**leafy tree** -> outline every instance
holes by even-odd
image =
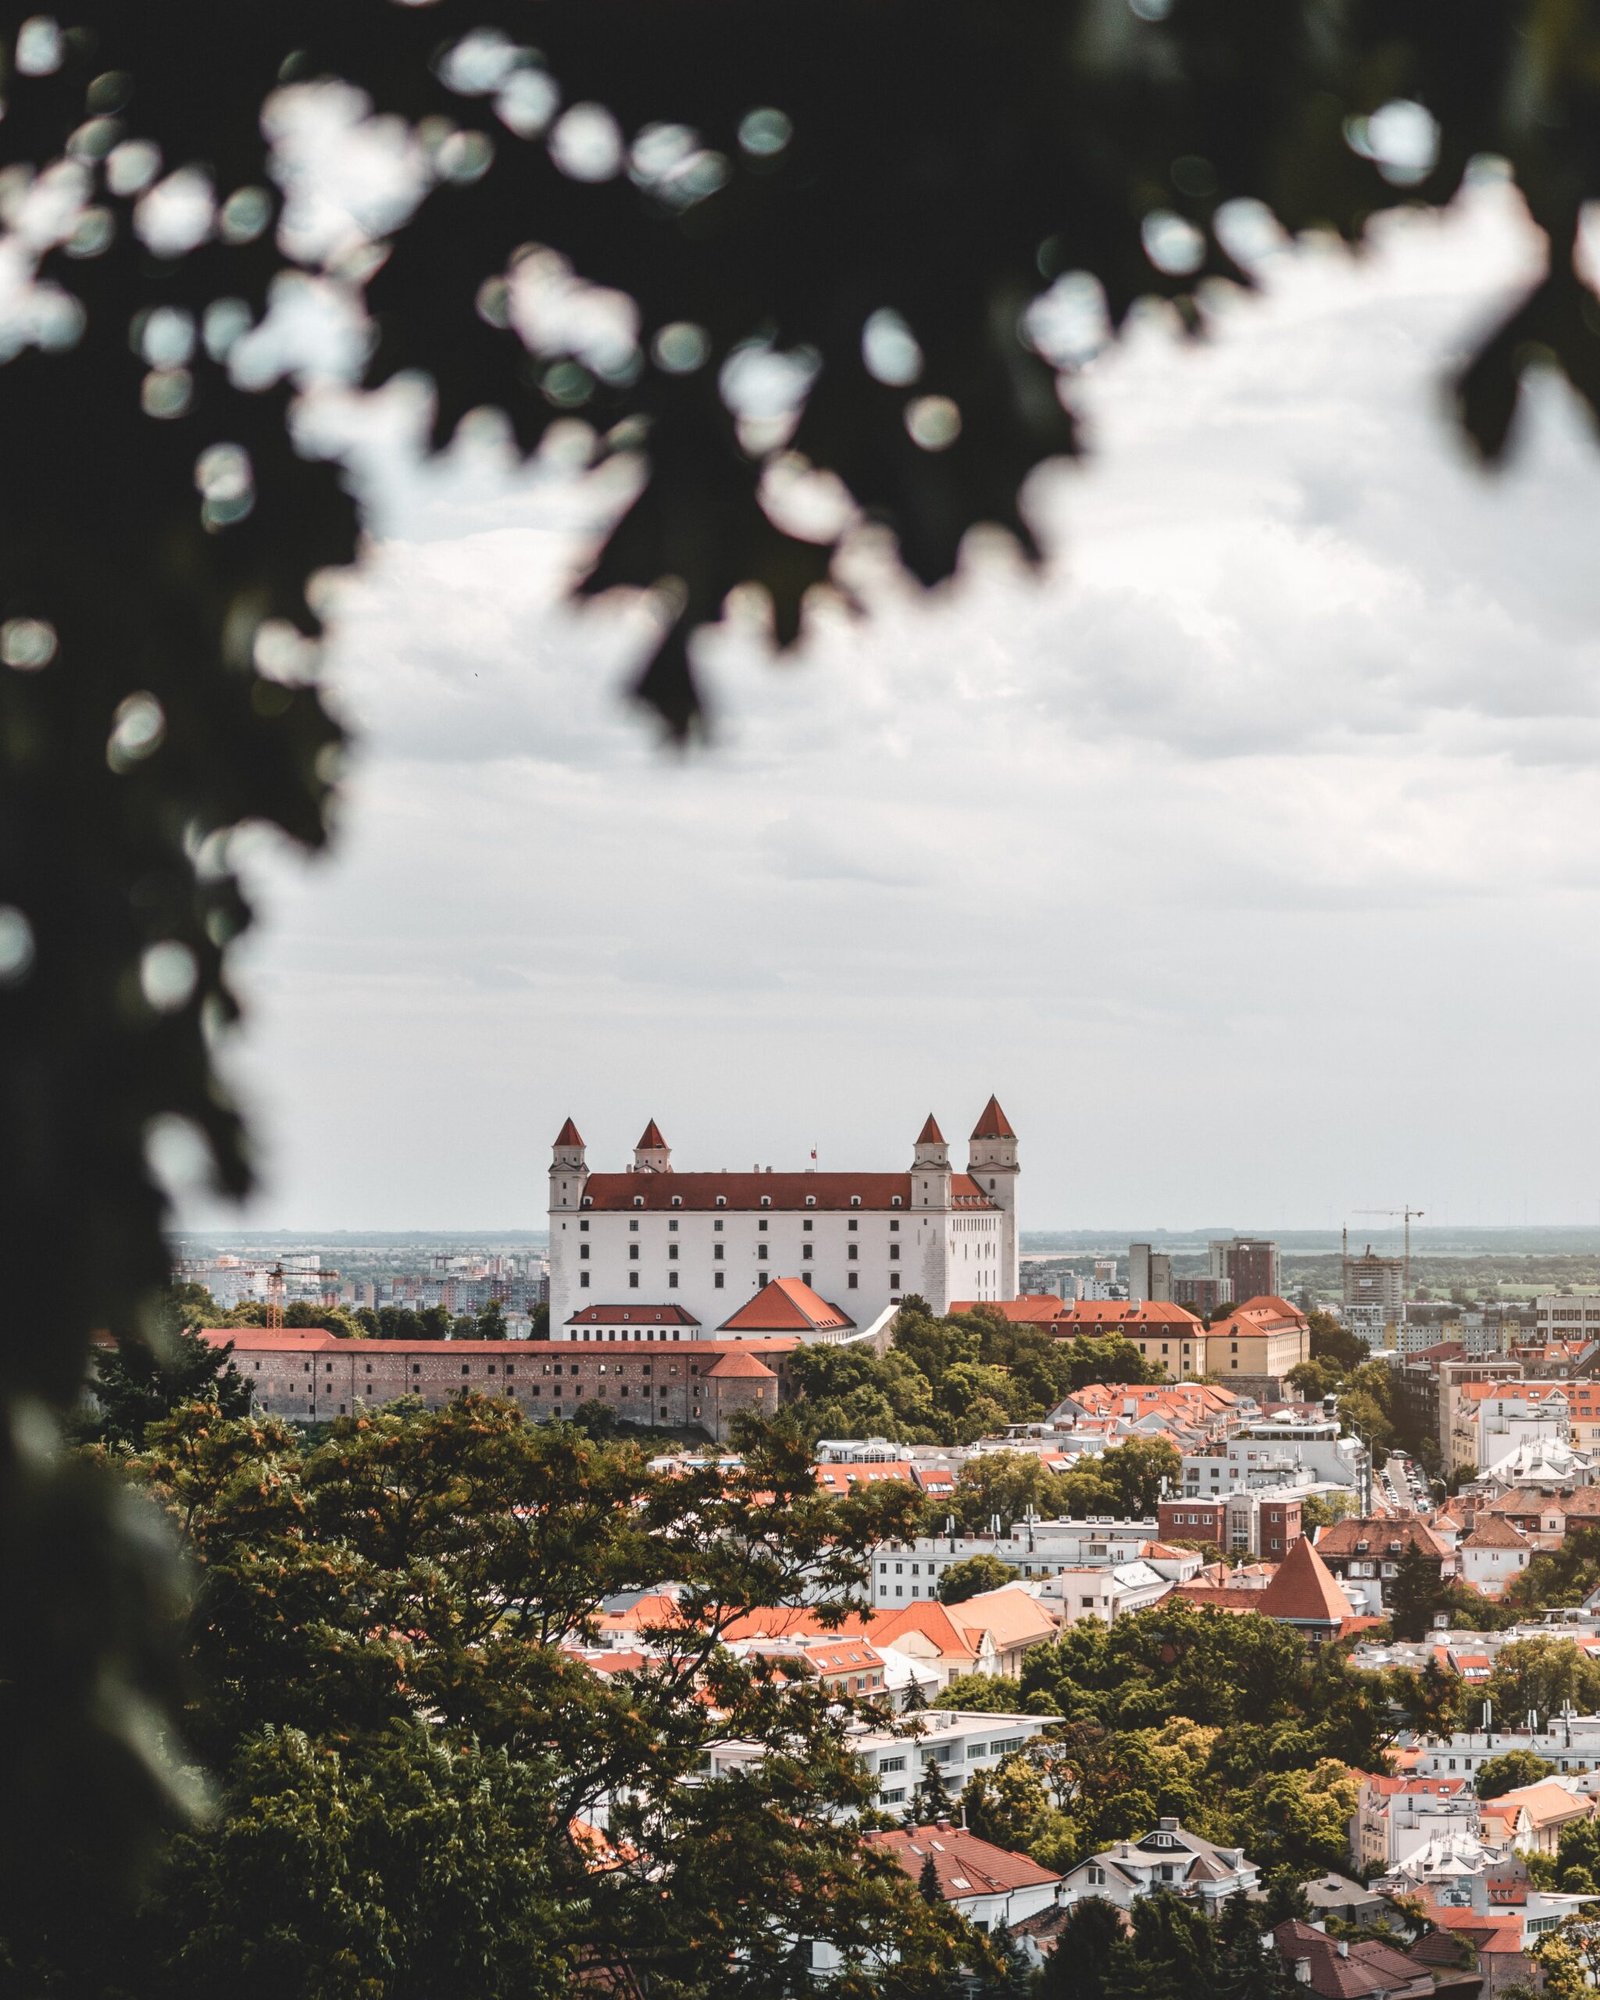
[[[231,1362],[232,1347],[219,1348],[183,1326],[170,1323],[154,1343],[130,1339],[96,1349],[92,1387],[97,1414],[87,1420],[83,1429],[107,1442],[141,1448],[149,1427],[186,1402],[206,1400],[224,1417],[240,1417],[250,1408],[251,1388]]]
[[[1301,1500],[1301,1520],[1303,1532],[1311,1534],[1344,1518],[1356,1509],[1358,1503],[1352,1495],[1338,1493],[1325,1495],[1310,1492]]]
[[[1314,1357],[1297,1364],[1289,1371],[1286,1379],[1297,1395],[1305,1401],[1320,1401],[1338,1390],[1344,1378],[1344,1369],[1333,1359]]]
[[[1570,1640],[1553,1637],[1537,1637],[1513,1642],[1501,1648],[1483,1692],[1492,1703],[1495,1714],[1506,1726],[1519,1725],[1523,1716],[1532,1711],[1547,1719],[1569,1702],[1578,1712],[1592,1712],[1600,1696],[1600,1667]]]
[[[1370,1358],[1370,1346],[1361,1335],[1346,1327],[1332,1314],[1325,1311],[1313,1310],[1307,1315],[1310,1353],[1313,1360],[1328,1360],[1335,1364],[1342,1374],[1351,1371]]]
[[[988,1591],[1005,1587],[1016,1580],[1016,1573],[1012,1566],[996,1556],[980,1553],[948,1566],[940,1578],[937,1595],[946,1605],[955,1604]]]
[[[1555,1878],[1551,1886],[1561,1892],[1600,1896],[1600,1827],[1593,1818],[1573,1822],[1562,1830],[1558,1842]]]
[[[1396,1574],[1385,1590],[1392,1629],[1396,1638],[1413,1641],[1423,1638],[1432,1625],[1435,1615],[1445,1608],[1446,1593],[1439,1561],[1431,1558],[1413,1543],[1407,1546],[1396,1564]]]
[[[1021,1713],[1021,1687],[1018,1681],[1004,1676],[975,1674],[954,1676],[934,1700],[932,1707],[953,1710],[1015,1714]]]
[[[1513,1749],[1487,1760],[1481,1767],[1475,1780],[1477,1796],[1482,1800],[1489,1800],[1552,1775],[1556,1767],[1547,1760],[1528,1750]]]
[[[1044,1962],[1040,1984],[1041,2000],[1121,2000],[1123,1916],[1114,1904],[1100,1897],[1089,1897],[1072,1904],[1053,1949]]]

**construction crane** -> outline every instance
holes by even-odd
[[[1404,1217],[1403,1281],[1403,1300],[1409,1300],[1411,1288],[1410,1283],[1410,1226],[1414,1218],[1420,1219],[1426,1212],[1406,1206],[1401,1209],[1374,1209],[1355,1212],[1366,1215],[1381,1215],[1391,1218]]]
[[[322,1266],[319,1256],[291,1256],[286,1259],[280,1258],[271,1265],[244,1266],[252,1275],[265,1273],[267,1305],[266,1325],[270,1330],[284,1327],[284,1310],[287,1276],[318,1280],[322,1305],[337,1304],[337,1295],[332,1288],[340,1276],[340,1271]],[[286,1273],[286,1265],[299,1268]]]

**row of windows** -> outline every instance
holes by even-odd
[[[810,1262],[815,1258],[815,1244],[805,1243],[801,1247],[801,1261]],[[759,1261],[765,1262],[770,1260],[770,1246],[764,1242],[756,1246],[756,1256]],[[726,1261],[726,1245],[716,1244],[712,1246],[713,1262]],[[847,1246],[847,1260],[860,1261],[860,1245],[852,1243]],[[670,1262],[678,1262],[680,1246],[674,1243],[667,1246],[667,1257]],[[629,1262],[641,1262],[640,1245],[629,1245]],[[591,1246],[586,1243],[579,1246],[580,1262],[586,1262],[590,1259]],[[890,1245],[890,1255],[898,1254],[901,1245]]]
[[[898,1292],[901,1282],[901,1273],[892,1270],[889,1274],[889,1285],[892,1292]],[[591,1274],[586,1268],[579,1271],[579,1288],[591,1288]],[[851,1270],[846,1277],[847,1289],[859,1289],[859,1273]],[[667,1288],[679,1289],[679,1274],[676,1270],[667,1272]],[[725,1289],[725,1273],[717,1270],[713,1275],[713,1289]],[[628,1289],[640,1289],[640,1274],[631,1270],[628,1274]]]
[[[804,1234],[813,1232],[815,1223],[809,1218],[805,1218],[800,1225]],[[770,1227],[766,1218],[757,1220],[757,1232],[766,1233]],[[898,1218],[891,1218],[888,1223],[889,1234],[898,1234]],[[856,1233],[859,1229],[859,1220],[851,1218],[847,1222],[847,1230]],[[667,1226],[669,1233],[678,1233],[679,1225],[677,1219],[669,1219]],[[579,1220],[579,1233],[589,1233],[589,1222],[586,1218]],[[641,1225],[637,1219],[631,1219],[629,1223],[630,1233],[638,1233]],[[721,1219],[713,1220],[713,1232],[722,1233],[724,1225]]]
[[[715,1198],[715,1207],[722,1208],[727,1207],[727,1197],[718,1194]],[[683,1196],[674,1194],[671,1198],[671,1206],[678,1208],[683,1206]],[[633,1207],[640,1208],[645,1207],[645,1197],[637,1194],[633,1199]],[[760,1199],[760,1207],[767,1208],[772,1207],[772,1197],[764,1194]],[[859,1208],[862,1204],[862,1197],[853,1194],[850,1198],[850,1207]],[[902,1198],[898,1195],[890,1196],[891,1206],[898,1208],[902,1205]],[[806,1207],[816,1207],[816,1197],[809,1194],[806,1198]],[[589,1207],[593,1206],[593,1198],[586,1195],[582,1197],[582,1206]]]

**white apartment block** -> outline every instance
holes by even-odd
[[[924,1772],[937,1766],[955,1798],[973,1772],[990,1770],[1062,1719],[1054,1716],[996,1714],[930,1709],[916,1715],[907,1733],[865,1728],[851,1733],[851,1747],[864,1769],[878,1775],[878,1807],[888,1810],[903,1810]],[[762,1744],[733,1740],[711,1746],[707,1774],[718,1777],[760,1761],[766,1752]]]
[[[675,1307],[699,1323],[698,1338],[738,1337],[727,1323],[774,1279],[798,1279],[852,1328],[868,1328],[909,1293],[923,1296],[937,1314],[958,1300],[1003,1301],[1017,1296],[1017,1139],[997,1101],[991,1097],[971,1136],[966,1173],[953,1170],[947,1145],[931,1115],[921,1130],[906,1172],[679,1172],[653,1119],[641,1137],[630,1170],[619,1173],[590,1172],[583,1140],[569,1118],[555,1142],[549,1178],[550,1326],[555,1337],[586,1310],[611,1326],[623,1308]]]
[[[1086,1521],[1071,1520],[1018,1522],[1009,1534],[921,1536],[909,1544],[882,1544],[873,1554],[869,1587],[873,1608],[899,1609],[911,1602],[937,1597],[939,1581],[948,1567],[978,1554],[991,1555],[1008,1564],[1020,1580],[1052,1580],[1067,1571],[1110,1570],[1139,1562],[1160,1535],[1156,1520]],[[1199,1557],[1174,1550],[1156,1560],[1165,1575],[1166,1586],[1199,1568]]]
[[[1343,1434],[1338,1418],[1270,1419],[1248,1425],[1236,1435],[1182,1458],[1183,1498],[1216,1498],[1238,1489],[1295,1488],[1324,1484],[1362,1493],[1368,1472],[1368,1453],[1358,1439]]]

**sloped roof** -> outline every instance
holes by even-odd
[[[1056,1622],[1038,1599],[1017,1585],[1005,1585],[991,1591],[977,1594],[949,1607],[955,1622],[968,1632],[987,1632],[998,1648],[1004,1649],[1053,1637],[1056,1630]]]
[[[972,1139],[1002,1138],[1015,1139],[1016,1135],[1001,1107],[995,1095],[991,1095],[971,1134]]]
[[[936,1600],[920,1600],[893,1611],[872,1626],[871,1634],[874,1644],[881,1649],[915,1633],[928,1640],[938,1654],[976,1660],[979,1653],[972,1636],[960,1629],[952,1617],[951,1610]]]
[[[741,1350],[725,1355],[705,1372],[705,1379],[753,1379],[776,1381],[775,1375],[750,1353]]]
[[[289,1328],[267,1329],[249,1326],[235,1328],[197,1328],[199,1337],[214,1346],[234,1345],[239,1351],[318,1351],[350,1345],[348,1341],[323,1328]],[[386,1351],[391,1344],[383,1343]]]
[[[1501,1794],[1481,1807],[1481,1815],[1515,1814],[1518,1810],[1526,1812],[1532,1827],[1560,1824],[1573,1817],[1592,1815],[1594,1800],[1577,1796],[1552,1778],[1546,1778]]]
[[[979,1896],[1005,1893],[1019,1888],[1052,1886],[1064,1878],[1057,1872],[1048,1870],[1024,1855],[1000,1847],[947,1822],[869,1832],[863,1840],[890,1853],[909,1876],[918,1880],[927,1860],[931,1858],[942,1895],[947,1901],[956,1902]]]
[[[1340,1625],[1355,1614],[1348,1598],[1307,1537],[1298,1539],[1259,1598],[1258,1608],[1263,1615],[1292,1623]]]
[[[694,1315],[679,1305],[622,1306],[601,1304],[587,1306],[569,1315],[564,1325],[639,1325],[697,1326],[701,1324]]]
[[[651,1118],[636,1145],[636,1150],[649,1149],[666,1149],[667,1144],[656,1121]]]
[[[879,1615],[871,1611],[852,1611],[840,1622],[826,1622],[820,1605],[756,1607],[729,1622],[722,1630],[724,1641],[758,1638],[802,1638],[810,1636],[865,1637]]]
[[[1479,1517],[1471,1532],[1461,1545],[1466,1549],[1493,1548],[1529,1550],[1533,1545],[1512,1523],[1500,1516],[1486,1512]]]
[[[674,1172],[667,1174],[604,1173],[591,1175],[584,1185],[583,1206],[598,1211],[626,1211],[638,1205],[648,1211],[665,1210],[711,1211],[720,1206],[733,1211],[754,1211],[766,1204],[776,1210],[804,1212],[808,1207],[823,1211],[910,1209],[912,1192],[910,1173],[792,1172]],[[950,1178],[950,1204],[960,1210],[994,1210],[997,1206],[968,1174],[954,1172]]]
[[[931,1111],[917,1137],[917,1145],[930,1144],[944,1145],[946,1141]]]
[[[948,1311],[953,1316],[979,1309],[1000,1313],[1011,1324],[1027,1324],[1050,1325],[1066,1311],[1066,1302],[1055,1294],[1024,1294],[1015,1299],[1002,1301],[968,1299],[951,1301]]]
[[[1400,1514],[1388,1516],[1349,1517],[1323,1528],[1317,1536],[1317,1551],[1322,1557],[1333,1556],[1343,1558],[1355,1555],[1389,1553],[1391,1544],[1397,1543],[1415,1550],[1427,1557],[1442,1562],[1448,1551],[1423,1521],[1415,1515]],[[1369,1545],[1367,1549],[1357,1549],[1362,1541]]]
[[[1362,2000],[1408,1987],[1424,1992],[1431,1986],[1431,1975],[1398,1951],[1375,1941],[1350,1942],[1347,1947],[1314,1926],[1292,1919],[1276,1926],[1272,1934],[1278,1952],[1289,1964],[1308,1960],[1308,1988],[1328,2000]]]
[[[793,1332],[849,1329],[855,1324],[842,1310],[822,1299],[805,1281],[795,1276],[773,1279],[722,1323],[721,1331]]]
[[[1185,1307],[1169,1301],[1149,1301],[1138,1303],[1119,1300],[1079,1300],[1067,1306],[1056,1324],[1069,1333],[1080,1326],[1095,1325],[1126,1326],[1135,1331],[1164,1325],[1178,1328],[1186,1334],[1204,1331],[1200,1319]]]
[[[555,1146],[571,1146],[582,1147],[584,1143],[572,1118],[568,1116],[553,1142]]]

